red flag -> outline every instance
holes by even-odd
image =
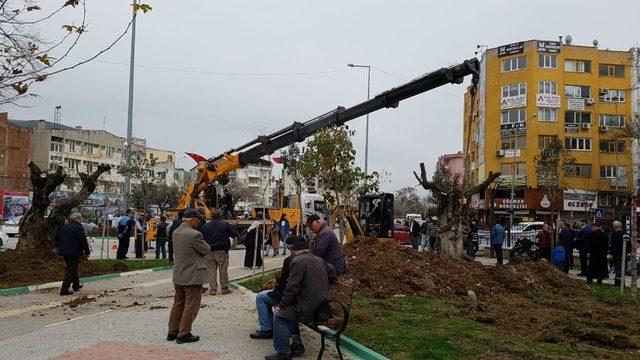
[[[191,157],[194,161],[198,163],[207,161],[207,159],[200,155],[195,153],[186,152],[187,155]]]
[[[275,156],[271,158],[273,159],[273,161],[279,164],[282,164],[282,160],[281,156]]]

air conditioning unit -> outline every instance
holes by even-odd
[[[499,157],[504,157],[505,155],[505,151],[503,150],[497,150],[496,152],[496,156]]]
[[[605,132],[608,131],[608,127],[606,125],[602,125],[599,127],[599,131],[601,132]]]
[[[582,122],[581,127],[583,130],[587,130],[590,129],[590,123],[583,123]]]
[[[587,98],[586,100],[586,104],[589,105],[593,105],[595,102],[596,101],[592,98]]]

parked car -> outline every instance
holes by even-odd
[[[401,224],[396,223],[395,225],[394,223],[393,234],[393,238],[396,243],[400,245],[409,245],[411,244],[411,240],[410,229],[407,227]]]
[[[22,216],[18,216],[9,219],[5,221],[0,229],[0,231],[4,233],[10,237],[17,236],[19,232],[19,223]]]
[[[4,244],[8,243],[9,239],[9,236],[3,232],[0,232],[0,247],[4,246]]]

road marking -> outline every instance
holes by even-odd
[[[63,324],[68,323],[82,319],[94,316],[101,314],[107,313],[112,311],[112,309],[110,309],[104,311],[79,317],[70,319],[68,320],[52,324],[43,326],[45,328],[51,327]]]

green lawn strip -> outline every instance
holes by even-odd
[[[162,259],[158,260],[154,259],[145,260],[144,262],[140,260],[127,260],[105,259],[91,260],[91,261],[100,264],[111,267],[117,263],[121,262],[127,265],[128,269],[127,271],[131,271],[147,269],[155,268],[160,267],[170,266],[172,264],[167,260]]]
[[[592,291],[590,295],[593,299],[601,301],[605,301],[613,299],[617,299],[629,301],[632,301],[629,288],[625,288],[624,296],[620,296],[619,288],[609,284],[588,284]],[[640,303],[640,297],[636,300]]]
[[[266,271],[263,277],[262,272],[256,273],[256,277],[252,279],[252,276],[248,276],[244,278],[238,280],[235,282],[244,287],[249,289],[254,292],[259,292],[261,285],[275,277],[280,271],[280,269]]]

